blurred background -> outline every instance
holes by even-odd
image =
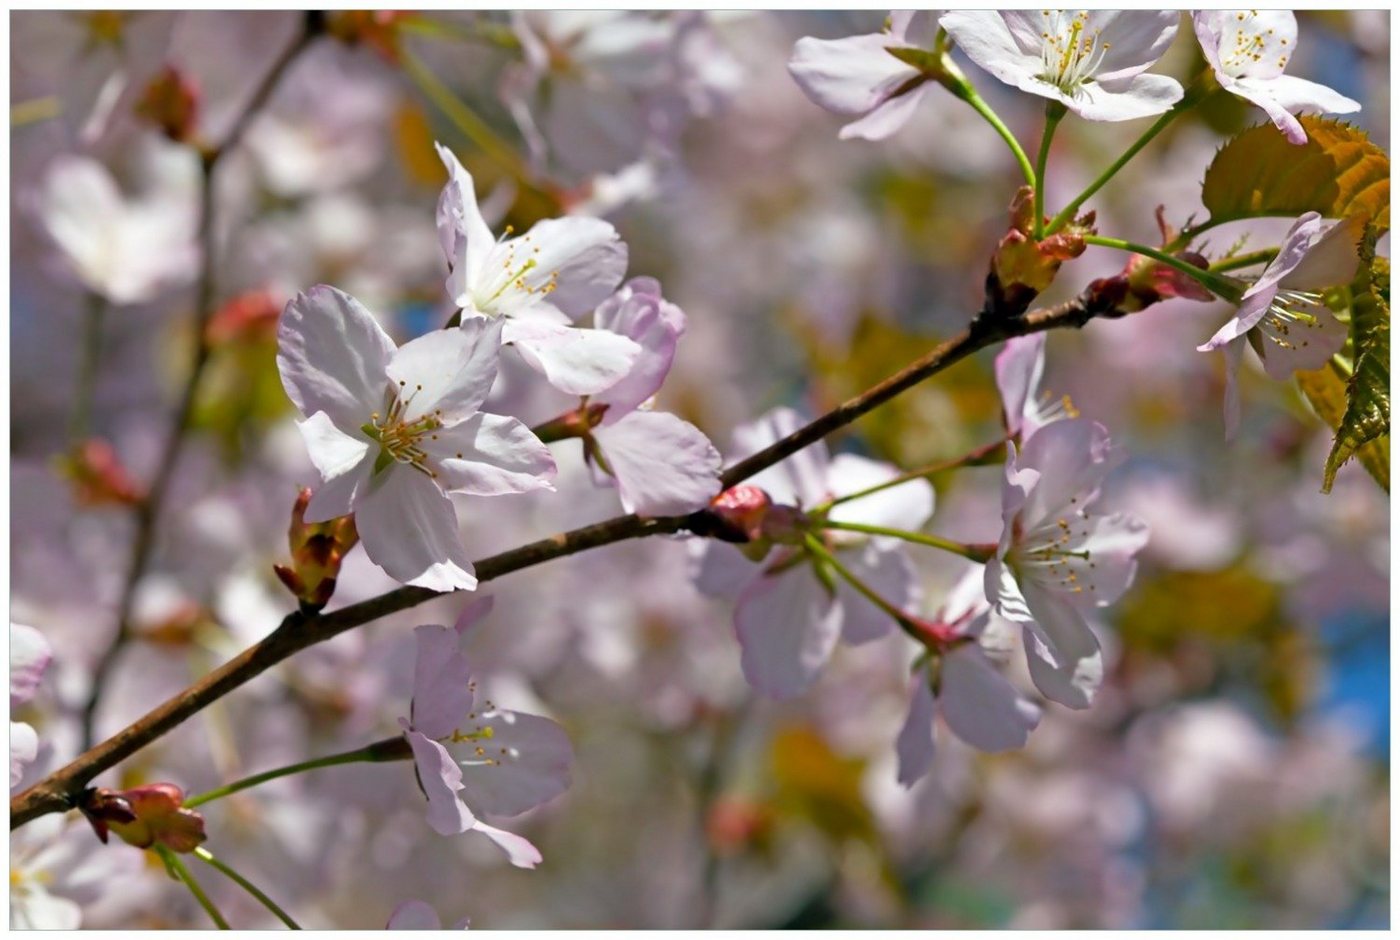
[[[484,588],[497,602],[466,648],[487,695],[506,707],[552,715],[570,732],[578,759],[569,793],[512,824],[545,854],[538,871],[514,870],[484,839],[433,834],[408,764],[354,765],[281,780],[205,807],[211,847],[310,927],[372,928],[410,896],[477,927],[1374,928],[1389,926],[1389,497],[1354,463],[1319,493],[1330,434],[1295,389],[1245,362],[1241,436],[1223,441],[1221,357],[1195,351],[1228,316],[1225,306],[1173,300],[1127,318],[1049,335],[1045,386],[1106,427],[1128,455],[1101,500],[1149,520],[1153,532],[1132,590],[1097,623],[1109,671],[1098,701],[1084,713],[1051,705],[1025,751],[983,756],[942,732],[934,772],[910,791],[896,784],[893,743],[905,711],[911,646],[902,636],[839,651],[809,694],[781,704],[754,696],[741,677],[729,606],[697,594],[683,539],[618,544],[511,575]],[[400,343],[442,325],[449,313],[433,214],[445,176],[432,141],[448,144],[471,170],[497,230],[573,211],[608,217],[631,248],[629,276],[654,275],[689,322],[660,404],[695,423],[726,452],[733,428],[780,404],[816,414],[892,372],[969,322],[1020,174],[1001,142],[965,105],[932,91],[906,129],[882,144],[837,139],[841,120],[808,101],[785,70],[794,40],[878,31],[884,13],[344,14],[293,62],[215,175],[212,353],[124,648],[96,721],[105,737],[268,632],[295,603],[273,576],[297,486],[316,482],[274,366],[276,314],[294,292],[324,282],[358,296]],[[41,629],[56,656],[37,698],[16,715],[39,729],[41,752],[21,788],[78,753],[77,719],[98,656],[111,640],[134,527],[131,504],[153,473],[184,378],[199,268],[197,143],[218,144],[300,28],[302,13],[11,13],[11,619]],[[169,779],[191,791],[396,733],[411,687],[414,624],[451,623],[465,601],[445,597],[299,654],[96,781],[108,787]],[[73,813],[11,834],[11,869],[50,873],[49,891],[80,903],[83,927],[205,927],[204,913],[135,848],[99,845]],[[1177,122],[1092,201],[1101,233],[1157,244],[1156,206],[1178,227],[1200,209],[1199,180],[1219,144],[1263,115],[1218,93]],[[961,454],[1001,433],[989,350],[877,410],[829,443],[906,467]],[[1351,120],[1389,148],[1389,14],[1304,12],[1290,73],[1325,83],[1364,105]],[[474,558],[620,512],[614,490],[593,488],[575,443],[561,444],[558,493],[460,502],[463,537]],[[1142,130],[1067,119],[1053,142],[1047,206],[1070,200]],[[939,474],[936,533],[992,541],[1000,530],[998,468]],[[493,409],[537,422],[571,407],[506,355]],[[966,72],[1029,149],[1039,140],[1042,105],[963,62]],[[97,318],[91,433],[111,449],[74,460],[72,413]],[[1123,267],[1121,254],[1091,247],[1042,299],[1050,304]],[[205,885],[236,926],[276,926],[267,912],[211,873]],[[333,607],[395,586],[355,549]],[[1203,64],[1187,19],[1157,70],[1186,82]],[[931,613],[960,569],[928,551],[918,554]],[[1260,248],[1288,227],[1281,219],[1212,233],[1216,255],[1247,233]]]

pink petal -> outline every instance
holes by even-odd
[[[541,373],[552,386],[570,395],[590,395],[604,391],[627,376],[642,350],[631,339],[603,330],[574,328],[541,320],[512,320],[506,322],[503,340],[515,346],[527,364]]]
[[[402,418],[410,422],[441,411],[440,420],[450,422],[466,418],[480,410],[495,381],[502,328],[501,321],[477,316],[466,316],[458,329],[432,331],[407,343],[395,352],[386,370],[389,379],[397,385],[400,401],[406,401]]]
[[[388,385],[386,370],[396,348],[370,312],[351,296],[322,284],[298,295],[288,303],[279,321],[277,362],[285,391],[305,417],[323,410],[338,427],[346,429],[358,428],[383,405]]]
[[[623,508],[627,511],[649,516],[676,515],[703,509],[720,491],[721,456],[706,436],[692,425],[673,415],[659,412],[636,411],[617,424],[596,428],[595,436],[606,460],[616,478]]]
[[[919,668],[912,678],[909,710],[897,738],[896,749],[898,760],[898,782],[908,789],[927,774],[932,765],[935,752],[934,729],[935,703],[928,675],[924,668]]]
[[[741,652],[741,664],[745,677],[755,689],[774,698],[790,698],[804,691],[828,660],[840,633],[841,608],[805,564],[799,565],[780,574],[758,577],[742,591],[737,601],[734,616]]]
[[[438,469],[438,484],[448,491],[488,496],[552,489],[557,466],[549,450],[522,422],[514,418],[485,414],[478,414],[452,426],[441,429],[420,443]]]
[[[397,581],[438,591],[473,590],[477,583],[472,566],[459,540],[455,511],[450,500],[428,476],[408,466],[395,464],[379,475],[356,509],[356,529],[370,559]]]

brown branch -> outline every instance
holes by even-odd
[[[220,144],[204,151],[201,156],[200,227],[201,263],[197,283],[190,368],[147,497],[136,504],[136,526],[127,573],[117,607],[117,632],[95,665],[91,687],[81,715],[81,738],[84,749],[92,745],[95,715],[107,681],[120,653],[132,637],[131,616],[137,586],[145,573],[155,542],[157,525],[197,399],[199,385],[212,350],[206,333],[214,311],[215,283],[214,172],[222,157],[236,147],[254,116],[260,111],[291,64],[323,29],[320,13],[307,13],[302,31],[271,67]]]
[[[441,595],[425,588],[403,587],[324,615],[289,614],[273,633],[116,734],[11,800],[11,829],[40,816],[70,809],[75,798],[92,779],[160,737],[223,696],[302,649],[389,614],[408,609]],[[956,363],[978,349],[1007,338],[1065,326],[1081,326],[1100,312],[1087,292],[1072,300],[1010,320],[977,319],[966,331],[940,345],[905,369],[726,471],[722,478],[727,487],[759,472],[852,421],[908,388]],[[692,517],[680,516],[646,519],[630,514],[559,534],[477,561],[477,578],[483,582],[566,555],[628,539],[687,530]]]

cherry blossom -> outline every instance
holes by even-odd
[[[1331,224],[1314,211],[1300,216],[1285,236],[1278,254],[1244,293],[1234,316],[1198,350],[1224,349],[1227,366],[1225,405],[1226,437],[1233,438],[1239,426],[1240,404],[1237,378],[1246,340],[1256,350],[1268,375],[1277,380],[1287,380],[1293,372],[1321,368],[1343,347],[1348,331],[1322,302],[1321,290],[1350,281],[1359,265],[1358,245],[1365,218],[1358,216]]]
[[[894,54],[892,50],[930,48],[935,30],[933,14],[925,11],[893,11],[889,16],[884,31],[832,40],[803,37],[796,43],[788,69],[802,90],[817,104],[838,114],[860,116],[839,131],[840,139],[859,138],[879,141],[899,131],[912,116],[928,87],[926,77],[919,69]]]
[[[501,323],[474,316],[459,328],[430,333],[397,348],[369,311],[348,295],[323,284],[290,300],[280,320],[277,362],[285,391],[306,419],[298,424],[323,483],[305,509],[306,522],[320,522],[354,512],[357,531],[371,560],[398,581],[441,591],[475,588],[476,579],[459,539],[449,492],[485,496],[552,488],[554,462],[546,447],[519,420],[480,412],[496,374]]]
[[[51,647],[40,632],[33,627],[10,622],[10,708],[12,713],[33,699],[52,657]],[[30,724],[10,720],[10,764],[11,788],[15,787],[21,779],[25,768],[38,756],[38,735]]]
[[[1085,119],[1100,121],[1120,121],[1152,116],[1168,110],[1184,93],[1178,82],[1165,76],[1145,73],[1168,49],[1178,29],[1179,13],[1173,10],[1151,11],[949,11],[938,22],[975,63],[1000,80],[1032,94],[1056,100]]]
[[[1079,417],[1067,394],[1056,402],[1041,394],[1040,384],[1044,369],[1044,352],[1046,333],[1037,333],[1008,340],[995,358],[996,383],[1003,403],[1003,419],[1009,435],[1025,439],[1045,424],[1068,417]]]
[[[985,593],[999,615],[1023,625],[1031,677],[1044,695],[1071,708],[1087,708],[1103,677],[1103,665],[1099,644],[1083,615],[1086,610],[1111,603],[1125,592],[1136,572],[1135,554],[1145,546],[1149,535],[1144,523],[1128,514],[1090,515],[1088,507],[1097,498],[1099,486],[1113,464],[1107,432],[1095,422],[1081,418],[1056,422],[1041,428],[1024,442],[1019,452],[1009,443],[1002,502],[1004,527],[997,551],[985,570]]]
[[[533,868],[542,857],[525,838],[489,825],[477,817],[476,812],[499,816],[515,816],[555,798],[569,786],[573,751],[566,735],[556,723],[540,716],[500,709],[488,701],[476,704],[476,685],[460,645],[461,632],[472,618],[464,616],[455,628],[427,625],[416,628],[417,654],[410,719],[399,719],[413,752],[421,787],[428,802],[427,820],[433,829],[444,836],[472,830],[484,834],[502,848],[516,867]]]
[[[144,303],[189,280],[198,269],[196,241],[197,210],[193,187],[198,172],[196,159],[188,148],[150,142],[150,172],[159,182],[141,196],[125,198],[105,166],[90,157],[67,154],[54,158],[42,182],[37,203],[39,218],[77,280],[87,289],[117,305]]]
[[[934,717],[940,712],[952,733],[981,751],[998,752],[1022,747],[1040,719],[1040,708],[1019,694],[988,657],[987,651],[996,641],[988,628],[994,616],[983,592],[984,573],[980,566],[970,568],[951,590],[933,622],[927,625],[930,643],[942,651],[920,663],[911,680],[911,698],[908,716],[897,737],[898,781],[909,788],[929,771],[934,755]]]
[[[606,330],[573,328],[572,321],[590,312],[616,289],[627,269],[627,249],[611,224],[596,218],[573,217],[540,221],[523,237],[494,240],[477,203],[473,178],[450,151],[438,144],[438,152],[450,175],[436,208],[439,239],[451,269],[447,282],[448,293],[463,312],[464,325],[473,314],[503,319],[502,342],[514,345],[526,362],[563,393],[582,395],[594,394],[612,386],[625,376],[641,352],[634,341]]]
[[[797,696],[812,682],[830,656],[839,637],[854,645],[881,638],[893,627],[892,619],[843,580],[820,576],[810,555],[799,546],[778,545],[762,562],[751,561],[735,545],[707,540],[696,549],[696,584],[703,593],[735,599],[734,621],[741,649],[741,666],[751,686],[778,699]],[[832,458],[820,442],[755,475],[748,483],[766,491],[776,505],[810,510],[837,496],[854,493],[893,479],[899,472],[895,467],[846,453]],[[919,596],[914,568],[900,540],[830,529],[822,535],[831,551],[860,579],[897,608],[912,608]],[[928,481],[914,480],[831,508],[826,517],[837,521],[917,529],[933,515],[934,493]],[[735,432],[736,450],[751,454],[797,429],[803,422],[795,411],[781,407]]]
[[[1283,73],[1297,46],[1298,29],[1294,12],[1286,10],[1211,10],[1194,12],[1192,18],[1194,29],[1206,59],[1224,89],[1260,107],[1293,144],[1307,143],[1306,131],[1294,115],[1299,112],[1348,113],[1360,111],[1360,104],[1326,86]]]
[[[598,458],[601,480],[615,481],[624,510],[648,515],[679,514],[702,508],[719,492],[720,453],[697,427],[673,415],[652,410],[649,401],[662,385],[671,365],[678,341],[685,327],[685,314],[662,297],[660,285],[652,278],[633,278],[596,310],[597,326],[634,340],[642,351],[628,375],[606,391],[585,400],[586,405],[606,405],[599,424],[588,435],[596,446],[589,455]]]

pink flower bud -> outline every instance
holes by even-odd
[[[286,586],[300,600],[302,609],[310,612],[320,611],[332,597],[343,557],[358,541],[353,515],[338,517],[325,522],[307,524],[304,517],[313,491],[303,486],[293,507],[289,532],[289,543],[292,559],[292,565],[274,565],[274,571]]]
[[[195,82],[172,65],[167,65],[149,84],[135,106],[137,115],[153,123],[170,139],[179,142],[192,142],[196,136],[200,103],[200,92]]]
[[[91,438],[82,442],[68,455],[58,458],[58,471],[73,483],[75,499],[81,506],[98,506],[109,505],[132,506],[139,504],[144,498],[144,493],[122,464],[113,448],[103,439]]]
[[[986,285],[985,310],[999,317],[1015,317],[1025,312],[1035,298],[1053,282],[1063,261],[1080,256],[1086,247],[1082,237],[1093,232],[1095,217],[1093,211],[1072,222],[1058,233],[1039,241],[1033,240],[1033,194],[1030,187],[1021,187],[1011,206],[1011,226],[994,253]]]
[[[206,840],[203,817],[195,811],[183,807],[183,791],[178,786],[168,783],[158,783],[121,791],[100,788],[88,789],[80,799],[79,807],[102,842],[107,843],[109,831],[128,844],[143,849],[159,844],[177,853],[189,853]]]

